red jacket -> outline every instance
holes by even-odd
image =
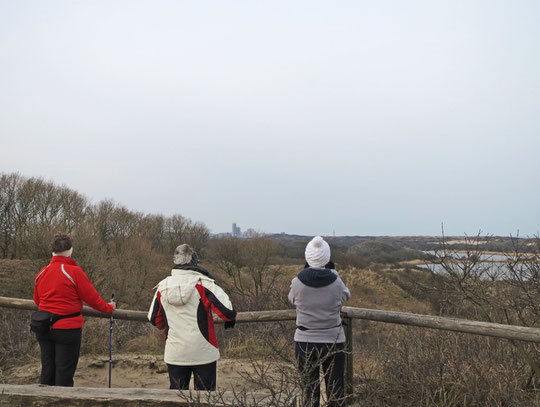
[[[34,295],[34,301],[40,310],[48,311],[55,314],[62,315],[66,315],[82,311],[83,301],[93,308],[104,313],[109,313],[113,312],[113,307],[107,303],[101,298],[81,267],[79,267],[75,261],[68,257],[62,256],[53,256],[50,264],[40,271],[35,278]],[[83,317],[80,315],[76,317],[61,319],[52,326],[56,329],[66,329],[81,328],[83,325]]]

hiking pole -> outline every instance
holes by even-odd
[[[111,388],[112,368],[112,342],[113,322],[113,313],[111,313],[110,318],[110,323],[109,352],[109,376],[108,387]],[[114,292],[111,298],[111,302],[115,302],[114,296]]]

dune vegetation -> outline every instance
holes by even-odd
[[[170,272],[173,249],[179,243],[189,243],[198,251],[201,262],[227,291],[238,311],[292,308],[286,298],[291,280],[303,267],[303,248],[309,237],[284,235],[258,235],[248,239],[213,237],[203,223],[190,220],[181,215],[167,216],[135,212],[109,200],[93,204],[76,191],[40,179],[23,177],[17,174],[1,174],[0,182],[0,296],[32,299],[34,275],[50,260],[49,243],[55,232],[70,233],[74,242],[73,257],[83,268],[105,299],[115,292],[121,309],[148,310],[155,284]],[[329,237],[337,270],[352,294],[349,306],[465,318],[494,322],[540,327],[540,268],[538,264],[538,239],[505,239],[480,236],[452,239],[421,238]],[[504,340],[357,320],[354,326],[354,404],[369,406],[534,406],[540,404],[540,352],[537,345]],[[293,321],[282,323],[237,324],[234,330],[218,331],[223,361],[223,383],[244,390],[279,388],[280,377],[296,374],[292,338],[295,327]],[[0,380],[8,383],[34,380],[39,362],[39,348],[28,328],[29,312],[0,309]],[[163,335],[148,323],[115,321],[114,348],[130,370],[138,363],[138,385],[148,387],[162,385],[151,376],[163,370]],[[90,363],[108,353],[108,321],[88,317],[84,328],[82,354]],[[504,273],[495,277],[483,264],[480,254],[493,251],[505,254]],[[226,380],[227,369],[232,369],[230,360],[240,360],[233,380]],[[444,272],[438,273],[418,265],[437,262]],[[450,256],[452,249],[467,254],[458,258]],[[434,257],[423,252],[432,249],[440,250]]]

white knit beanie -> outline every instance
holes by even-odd
[[[331,254],[330,248],[327,242],[320,236],[315,236],[307,245],[305,251],[305,258],[308,264],[312,267],[318,268],[322,268],[329,262]]]
[[[194,251],[190,246],[186,244],[183,244],[178,246],[175,250],[174,254],[173,261],[175,265],[182,265],[190,263],[192,259],[194,252]]]

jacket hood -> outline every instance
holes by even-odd
[[[338,278],[337,273],[329,269],[306,268],[299,273],[297,277],[304,284],[311,287],[322,287],[327,286],[334,282]]]
[[[200,283],[201,280],[208,280],[213,281],[213,279],[194,270],[179,269],[175,268],[172,271],[170,276],[163,280],[158,285],[162,300],[174,306],[181,306],[187,303],[194,291],[196,291],[196,285]]]

